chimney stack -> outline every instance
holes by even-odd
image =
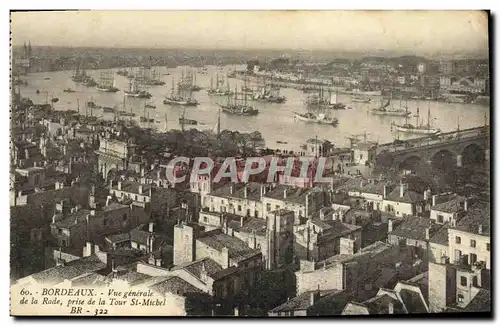
[[[405,193],[405,185],[406,184],[402,183],[400,185],[400,197],[404,197]]]
[[[390,218],[388,221],[388,233],[391,233],[393,230],[393,222]]]
[[[231,183],[229,187],[230,189],[230,194],[232,195],[234,191],[234,185],[232,184]]]
[[[245,183],[244,190],[244,198],[247,198],[248,194],[248,189],[246,184]]]
[[[389,302],[388,307],[388,314],[394,314],[394,307],[393,302]]]
[[[152,233],[154,232],[154,222],[149,222],[149,232]]]
[[[230,265],[229,252],[227,247],[223,247],[221,251],[223,265],[222,266],[223,269],[226,269],[230,267]]]
[[[316,291],[312,291],[310,294],[310,305],[312,306],[316,304],[319,300],[321,296],[320,293],[320,288],[318,284],[318,289]]]
[[[387,190],[387,185],[384,185],[383,188],[383,199],[386,199],[387,197],[387,192],[388,188]]]
[[[468,199],[465,199],[464,204],[464,211],[466,211],[467,213],[468,207]]]
[[[122,190],[122,182],[120,181],[118,181],[118,190]]]
[[[428,242],[430,239],[430,228],[428,227],[426,228],[425,229],[425,238]]]
[[[478,234],[482,235],[483,231],[483,225],[481,224],[479,224],[478,229]]]
[[[139,194],[142,194],[143,192],[143,185],[141,185],[143,184],[139,185],[138,190]]]
[[[285,187],[284,189],[283,198],[286,199],[287,197],[287,188]]]
[[[432,206],[435,206],[436,204],[437,199],[437,195],[432,195]]]

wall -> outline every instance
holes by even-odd
[[[444,311],[449,304],[451,304],[455,297],[455,285],[456,277],[454,274],[454,269],[449,267],[448,265],[436,263],[429,263],[428,276],[429,298],[429,308],[430,312],[439,312]]]
[[[398,217],[402,217],[405,215],[415,215],[414,213],[413,205],[409,203],[403,203],[386,200],[384,200],[383,203],[383,211],[391,213]],[[395,210],[393,211],[389,211],[388,209],[388,205],[393,206],[391,207]]]
[[[456,260],[455,254],[455,250],[460,250],[463,255],[468,255],[468,261],[470,264],[470,254],[477,254],[477,261],[486,261],[486,268],[490,270],[490,251],[486,251],[486,244],[490,242],[490,237],[461,231],[450,228],[448,232],[448,241],[449,245],[450,263]],[[470,241],[475,239],[476,243],[476,247],[474,248],[470,246]],[[461,243],[459,244],[456,243],[456,238],[458,235],[461,239]]]
[[[455,214],[453,213],[442,212],[435,210],[431,210],[430,215],[430,219],[435,221],[438,224],[442,224],[450,222],[452,219],[456,220]],[[441,215],[443,219],[443,221],[442,222],[438,222],[438,215]]]
[[[215,196],[207,194],[209,195],[202,195],[202,207],[209,207],[210,211],[217,212],[225,212],[234,213],[240,215],[246,215],[249,210],[250,216],[254,217],[263,218],[263,209],[262,202],[241,198],[228,198]],[[240,205],[240,209],[238,209]]]
[[[313,272],[303,273],[299,271],[295,273],[297,281],[297,295],[307,291],[313,291],[317,290],[319,284],[320,290],[333,289],[339,290],[343,289],[343,275],[344,269],[342,264],[337,264],[326,269],[324,269],[321,267]]]

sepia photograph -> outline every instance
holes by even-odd
[[[491,206],[491,104],[490,11],[358,10],[111,10],[11,11],[10,16],[10,316],[129,316],[336,317],[380,315],[492,317]]]

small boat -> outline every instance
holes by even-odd
[[[182,117],[180,118],[179,119],[179,124],[190,125],[196,125],[199,123],[196,120],[184,118]]]
[[[70,88],[66,88],[68,89],[64,89],[63,92],[68,93],[73,93],[76,91]]]
[[[351,99],[352,102],[365,103],[369,103],[371,102],[371,98],[366,98],[358,95],[354,95]]]
[[[316,114],[310,112],[304,113],[302,113],[294,112],[296,118],[299,120],[306,122],[316,123],[321,124],[326,124],[335,126],[339,123],[337,118],[330,118],[325,115],[325,114],[321,113],[316,115]]]
[[[52,78],[48,77],[45,77],[44,80],[50,80]]]
[[[148,118],[141,116],[140,119],[141,122],[146,122],[151,123],[155,122],[155,119],[153,118]]]
[[[146,109],[147,108],[156,109],[156,106],[153,104],[145,104]]]
[[[40,90],[37,89],[36,92],[36,94],[40,94]]]
[[[185,106],[195,106],[199,105],[199,102],[197,100],[193,99],[185,99],[181,97],[165,97],[165,99],[163,101],[164,104],[180,105]]]
[[[288,144],[288,142],[284,141],[278,141],[280,140],[276,141],[276,143],[281,144]]]
[[[104,111],[102,112],[110,113],[114,113],[115,111],[115,109],[110,107],[102,107],[100,108]]]
[[[135,117],[136,115],[135,113],[122,110],[120,110],[119,113],[120,116],[124,116]]]

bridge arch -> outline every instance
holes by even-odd
[[[398,167],[399,170],[409,170],[414,171],[417,166],[422,163],[423,160],[421,156],[416,154],[414,154],[406,157],[401,160]]]
[[[446,149],[442,149],[432,154],[430,158],[430,163],[433,168],[443,171],[452,169],[457,163],[456,156],[457,155],[450,150]]]
[[[471,166],[484,165],[485,163],[486,152],[484,148],[479,144],[474,142],[467,145],[463,148],[460,154],[461,160],[461,166]]]

